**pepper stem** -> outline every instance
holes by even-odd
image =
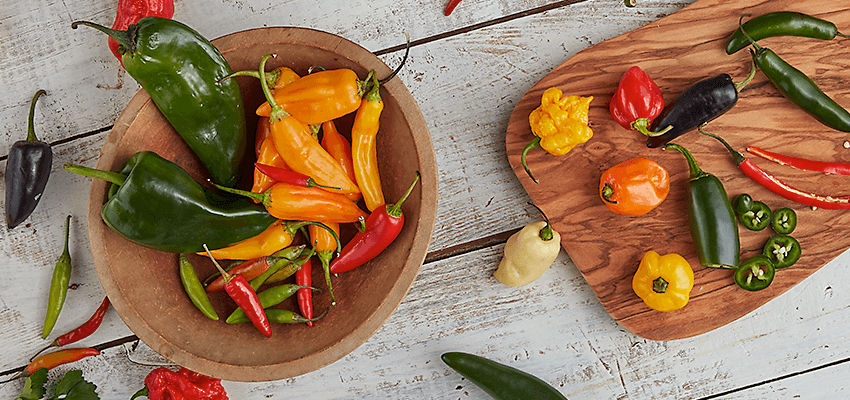
[[[664,279],[661,277],[659,277],[654,280],[653,281],[652,290],[657,293],[665,293],[667,289],[668,285],[668,282]]]
[[[406,50],[400,65],[388,76],[384,78],[379,81],[376,80],[376,84],[378,83],[383,84],[387,82],[398,74],[403,66],[404,66],[408,58],[410,46],[410,41],[409,34],[405,32],[406,40]]]
[[[535,138],[526,145],[523,149],[521,155],[521,164],[530,178],[531,178],[534,183],[540,183],[532,174],[527,164],[526,159],[527,153],[531,150],[535,148],[540,147],[540,143],[541,139],[536,135]]]
[[[415,175],[415,179],[407,191],[397,203],[386,206],[386,210],[387,214],[391,216],[396,218],[400,218],[402,214],[401,207],[403,203],[412,192],[413,188],[420,179],[420,174],[418,170]]]
[[[34,118],[36,102],[40,96],[46,94],[45,90],[41,89],[36,92],[31,102],[28,119],[28,132],[27,136],[26,141],[35,142],[39,141],[35,135],[34,124]]]
[[[739,165],[747,159],[742,153],[735,150],[721,137],[715,134],[710,133],[702,129],[701,125],[698,130],[703,134],[714,138],[721,142],[732,155],[735,161],[736,165]]]
[[[267,54],[261,60],[258,73],[264,95],[271,108],[270,115],[270,124],[281,120],[291,115],[283,109],[276,101],[269,87],[268,80],[266,77],[265,66],[268,59],[276,56],[276,54]]]
[[[333,236],[337,245],[337,253],[341,252],[342,247],[341,242],[336,232],[331,228],[325,224],[320,222],[310,221],[300,221],[296,222],[286,222],[286,229],[290,236],[295,236],[296,231],[308,225],[314,225],[326,230]]]
[[[736,91],[740,92],[743,88],[753,80],[756,74],[757,66],[756,68],[755,60],[751,58],[751,68],[750,72],[747,77],[743,80],[739,82],[734,82]]]
[[[136,52],[136,47],[134,39],[136,28],[136,24],[131,24],[126,31],[115,30],[87,21],[76,21],[71,24],[72,29],[77,29],[78,25],[85,25],[96,29],[106,34],[118,42],[119,46],[117,51],[122,54],[131,53]]]
[[[116,185],[121,186],[125,181],[127,177],[123,174],[112,172],[99,170],[78,165],[70,164],[65,164],[64,169],[69,172],[93,178],[105,180]]]
[[[610,198],[614,193],[613,187],[608,183],[606,182],[603,187],[601,191],[601,195],[603,200],[609,203],[614,204],[618,204],[618,202],[614,200],[610,200]]]
[[[220,79],[217,83],[220,84],[229,79],[234,77],[243,76],[247,76],[262,79],[258,70],[244,70],[234,72]],[[281,72],[278,68],[269,72],[266,72],[266,76],[265,78],[269,86],[275,85],[281,74]]]
[[[237,189],[224,186],[214,183],[212,183],[215,187],[223,191],[239,195],[244,196],[257,201],[263,204],[267,207],[270,202],[270,195],[267,193],[259,193]]]
[[[634,121],[630,123],[630,127],[635,130],[647,136],[651,137],[660,136],[672,129],[673,125],[669,125],[662,130],[657,132],[653,132],[648,129],[650,124],[649,118],[639,118]]]
[[[220,265],[213,256],[205,243],[204,242],[203,247],[209,257],[223,278],[225,283],[229,283],[233,277],[233,276],[226,272]]]
[[[554,235],[553,230],[546,214],[537,205],[532,202],[527,203],[532,206],[538,210],[543,216],[546,225],[538,232],[538,236],[544,241],[548,241],[553,239]]]
[[[693,181],[702,177],[708,175],[708,174],[701,170],[693,156],[688,150],[678,144],[670,143],[665,146],[665,149],[674,149],[678,151],[684,155],[687,161],[689,167],[690,175],[689,180]]]

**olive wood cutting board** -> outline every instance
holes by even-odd
[[[729,73],[737,83],[751,71],[751,59],[747,49],[727,56],[724,43],[743,14],[758,15],[774,11],[798,11],[832,21],[844,32],[850,32],[850,10],[839,0],[701,0],[643,27],[592,46],[569,58],[529,89],[511,115],[505,140],[509,163],[533,201],[542,208],[561,235],[561,243],[608,313],[624,328],[641,337],[660,341],[691,337],[731,323],[793,287],[850,247],[850,211],[814,209],[783,199],[745,177],[719,142],[695,131],[673,140],[691,151],[703,170],[720,178],[731,198],[745,192],[774,209],[789,207],[798,212],[798,226],[792,235],[800,241],[803,255],[794,266],[777,271],[773,284],[759,292],[747,292],[734,283],[731,270],[705,268],[699,264],[688,227],[686,202],[688,170],[684,157],[677,151],[646,147],[644,135],[622,128],[609,116],[609,101],[623,73],[635,64],[648,73],[661,89],[668,104],[694,82],[721,73]],[[850,135],[825,127],[785,99],[760,72],[741,92],[735,108],[706,126],[706,130],[724,137],[735,149],[744,152],[748,145],[804,158],[850,162]],[[567,95],[593,96],[589,118],[594,137],[559,158],[538,148],[527,154],[528,165],[540,183],[535,185],[520,165],[521,150],[533,138],[527,119],[548,87],[558,87]],[[612,214],[597,195],[600,176],[606,169],[637,156],[654,159],[670,173],[671,194],[659,207],[641,217]],[[844,107],[850,107],[850,39],[821,40],[788,36],[764,39],[759,42],[811,77],[828,94]],[[644,252],[683,254],[695,271],[695,283],[689,303],[680,310],[664,313],[649,309],[634,293],[630,284]],[[803,190],[832,195],[850,195],[850,176],[835,176],[793,169],[748,155],[754,163],[788,183]],[[742,261],[759,253],[771,234],[771,228],[756,233],[739,226]]]

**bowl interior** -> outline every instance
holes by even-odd
[[[314,294],[314,306],[317,315],[328,309],[327,314],[310,328],[303,324],[273,326],[273,338],[265,338],[251,324],[229,325],[222,320],[236,307],[224,292],[210,295],[221,321],[213,321],[206,318],[193,306],[182,288],[177,271],[177,255],[136,246],[105,226],[99,215],[108,185],[99,179],[92,182],[89,210],[89,232],[97,270],[107,295],[128,327],[151,348],[180,365],[204,374],[228,380],[259,381],[281,379],[306,373],[338,360],[366,341],[389,317],[407,293],[424,259],[435,221],[437,187],[435,158],[425,122],[411,95],[397,78],[383,85],[382,96],[385,103],[378,140],[379,165],[384,192],[388,202],[396,202],[412,182],[417,170],[423,178],[404,204],[405,227],[394,243],[377,258],[365,266],[332,278],[337,304],[333,308],[327,290]],[[389,75],[390,69],[371,53],[359,46],[337,36],[309,29],[280,27],[256,29],[232,34],[213,41],[234,70],[256,70],[263,55],[276,54],[267,64],[267,70],[286,65],[302,75],[311,67],[352,68],[361,78],[374,68],[380,78]],[[97,164],[98,169],[116,171],[134,152],[151,150],[181,165],[201,183],[209,175],[143,90],[132,99],[108,136]],[[264,101],[258,79],[240,76],[239,81],[243,94],[251,139],[258,120],[252,111]],[[203,257],[189,255],[201,280],[216,271],[211,262]],[[317,288],[326,289],[322,270],[318,260],[313,261],[313,283]],[[294,298],[276,307],[298,311]],[[251,169],[247,164],[242,186],[249,185]],[[349,118],[338,123],[341,132],[348,132]]]

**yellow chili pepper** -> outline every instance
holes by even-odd
[[[347,175],[352,181],[356,181],[353,164],[351,144],[338,130],[333,121],[328,121],[323,123],[321,128],[322,132],[321,145],[340,165]],[[345,196],[355,202],[359,201],[362,197],[361,193],[350,193]]]
[[[258,235],[227,247],[209,251],[215,259],[241,260],[248,260],[260,257],[268,256],[292,244],[293,240],[293,234],[292,230],[287,223],[278,220],[271,225],[264,231]],[[199,252],[198,255],[207,255],[207,252]]]
[[[371,74],[374,86],[365,96],[355,115],[351,131],[352,141],[352,158],[356,182],[361,191],[366,207],[371,211],[385,204],[378,167],[377,156],[377,144],[376,139],[379,129],[379,121],[384,105],[380,95],[380,85],[372,70]]]
[[[290,169],[286,164],[284,160],[278,153],[273,141],[269,137],[261,143],[257,152],[257,163],[284,169]],[[251,191],[257,193],[262,193],[272,186],[276,181],[256,168],[254,168],[253,179],[253,185]],[[263,120],[269,121],[264,117],[260,117],[261,125],[265,125],[268,130],[268,122],[262,123]]]
[[[331,259],[337,251],[337,244],[336,239],[332,233],[326,229],[317,225],[308,225],[308,232],[316,255],[322,264],[325,279],[331,299],[331,303],[335,306],[335,297],[333,291],[329,268],[329,264]],[[322,222],[328,227],[338,236],[340,231],[339,224],[334,222]]]
[[[667,312],[679,309],[685,306],[689,300],[689,296],[694,284],[694,273],[686,259],[680,255],[673,253],[661,256],[656,251],[648,251],[643,257],[633,279],[632,286],[635,293],[651,308],[658,311]]]
[[[504,248],[504,255],[497,269],[494,273],[494,277],[502,283],[509,286],[521,286],[532,282],[540,277],[553,263],[560,251],[560,234],[553,230],[544,214],[544,220],[527,225],[508,239]]]
[[[541,105],[530,113],[529,120],[531,130],[535,137],[522,151],[521,162],[526,171],[535,183],[539,182],[532,175],[526,163],[526,155],[529,150],[537,147],[541,147],[552,155],[562,156],[579,144],[584,143],[591,139],[593,133],[588,121],[589,105],[594,97],[568,96],[563,96],[563,92],[557,88],[553,87],[546,90],[541,99]]]
[[[359,80],[355,72],[350,69],[336,69],[313,73],[296,80],[279,90],[274,91],[274,101],[306,125],[318,124],[341,117],[357,110],[361,102],[363,93],[363,81]],[[260,116],[270,116],[273,106],[267,102],[260,105],[255,113]]]

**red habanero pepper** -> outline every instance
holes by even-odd
[[[78,327],[56,338],[51,344],[39,351],[36,355],[40,354],[51,347],[59,347],[79,341],[89,336],[97,330],[101,324],[105,315],[109,308],[110,304],[108,297],[104,297],[103,301],[90,318],[84,323]]]
[[[300,288],[296,293],[297,304],[303,316],[308,319],[313,319],[313,307],[312,288]],[[295,280],[297,285],[310,287],[312,284],[312,258],[309,258],[295,274]],[[312,320],[305,323],[312,328],[313,325]]]
[[[783,182],[754,164],[741,153],[733,149],[725,140],[718,136],[704,131],[700,129],[703,134],[710,136],[720,141],[732,155],[738,168],[749,178],[774,193],[797,203],[813,207],[817,207],[827,209],[850,209],[850,196],[842,196],[838,197],[821,195],[809,192],[802,191]]]
[[[269,321],[260,302],[256,292],[251,286],[244,276],[240,274],[233,275],[229,274],[222,268],[211,254],[208,255],[223,277],[224,281],[224,288],[229,297],[244,311],[251,321],[254,326],[266,337],[271,337],[272,333]],[[209,252],[205,244],[204,247]]]
[[[404,216],[401,209],[402,204],[410,194],[421,176],[417,173],[413,183],[405,194],[397,203],[383,205],[375,209],[365,221],[365,229],[357,233],[344,247],[340,255],[330,263],[330,273],[340,273],[349,271],[362,265],[375,258],[395,240],[402,230],[404,223]]]
[[[127,30],[129,26],[138,22],[141,18],[151,16],[166,18],[172,18],[174,13],[174,5],[173,0],[118,0],[116,14],[112,29],[122,31]],[[113,54],[116,56],[123,66],[122,54],[118,52],[119,44],[116,40],[111,37],[108,40],[108,46]]]
[[[340,188],[331,187],[318,184],[312,177],[303,174],[292,170],[273,166],[257,162],[254,164],[257,170],[268,176],[273,180],[277,182],[282,182],[298,186],[307,187],[317,187],[327,189],[338,189]]]
[[[633,66],[623,74],[609,105],[609,111],[614,120],[624,128],[630,130],[636,130],[648,136],[656,136],[664,133],[672,127],[668,127],[662,132],[650,132],[649,128],[654,120],[664,108],[665,104],[662,92],[649,75],[637,66]]]
[[[145,387],[134,394],[130,400],[143,396],[153,400],[229,400],[225,390],[221,384],[221,380],[203,375],[181,367],[176,373],[164,367],[160,367],[151,371],[144,380]]]
[[[750,153],[754,154],[764,159],[802,170],[822,172],[830,174],[846,175],[850,175],[850,163],[846,162],[828,162],[804,159],[799,157],[784,155],[772,152],[753,146],[749,146],[745,149]]]
[[[64,349],[42,355],[34,359],[23,371],[23,376],[27,376],[31,375],[36,371],[43,368],[51,369],[55,367],[80,360],[84,358],[101,354],[98,350],[89,347]]]

